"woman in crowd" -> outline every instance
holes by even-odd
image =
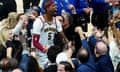
[[[17,23],[17,15],[19,15],[15,12],[10,12],[8,15],[8,17],[2,20],[0,26],[3,27],[8,26],[10,28],[14,28]]]
[[[1,51],[0,59],[1,57],[0,61],[1,60],[4,58],[8,58],[10,62],[10,65],[7,69],[6,67],[3,69],[2,67],[3,65],[1,65],[1,67],[4,71],[8,70],[13,69],[16,67],[17,67],[18,64],[21,58],[22,50],[22,45],[20,41],[16,40],[13,39],[13,35],[12,30],[7,27],[5,27],[1,29],[0,32],[0,40],[1,44],[0,42],[1,47],[0,51]],[[15,58],[14,62],[10,61],[13,59],[11,58]]]

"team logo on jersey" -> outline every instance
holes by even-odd
[[[56,28],[53,28],[49,27],[45,29],[44,28],[44,32],[50,32],[48,31],[56,32]]]

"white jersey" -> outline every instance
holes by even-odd
[[[53,45],[54,45],[53,40],[54,40],[54,36],[56,32],[57,30],[57,32],[61,32],[62,31],[62,27],[59,21],[55,18],[53,18],[53,23],[51,24],[49,24],[46,22],[45,21],[43,17],[44,16],[41,16],[37,18],[33,24],[33,32],[31,33],[35,34],[39,34],[40,36],[40,41],[39,39],[40,44],[44,46],[45,45],[49,46],[49,47]],[[55,23],[56,23],[56,24],[55,25]]]

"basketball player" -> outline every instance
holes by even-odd
[[[65,38],[63,31],[62,33],[62,27],[60,23],[55,17],[56,13],[57,13],[57,9],[56,4],[51,0],[46,1],[48,0],[46,0],[45,3],[44,7],[45,11],[45,14],[40,16],[34,21],[33,26],[33,31],[32,35],[33,34],[32,36],[33,40],[32,38],[32,43],[35,49],[36,47],[37,49],[37,56],[38,54],[40,58],[38,59],[39,61],[39,63],[42,67],[43,69],[48,61],[47,55],[46,53],[49,47],[53,45],[54,45],[54,41],[53,43],[55,33],[58,32],[59,32],[62,38],[62,41],[65,41],[66,40],[66,36]]]

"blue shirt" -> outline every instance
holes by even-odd
[[[96,72],[114,72],[113,64],[112,63],[111,59],[109,55],[109,49],[108,47],[108,51],[106,55],[101,55],[101,56],[97,58],[96,59],[94,55],[95,62],[96,68]],[[96,44],[96,43],[98,40],[93,36],[91,36],[89,40],[89,41],[93,46],[94,48]]]
[[[89,5],[87,0],[68,0],[68,2],[74,6],[76,10],[77,14],[86,14],[84,12],[84,8],[88,8],[89,6]]]
[[[94,62],[94,57],[91,52],[87,42],[85,39],[81,41],[83,48],[86,48],[90,54],[89,59],[87,63],[83,63],[78,66],[77,72],[96,72],[95,61]]]
[[[112,62],[109,55],[107,54],[105,55],[103,55],[97,58],[96,61],[96,72],[114,72],[114,70]]]

